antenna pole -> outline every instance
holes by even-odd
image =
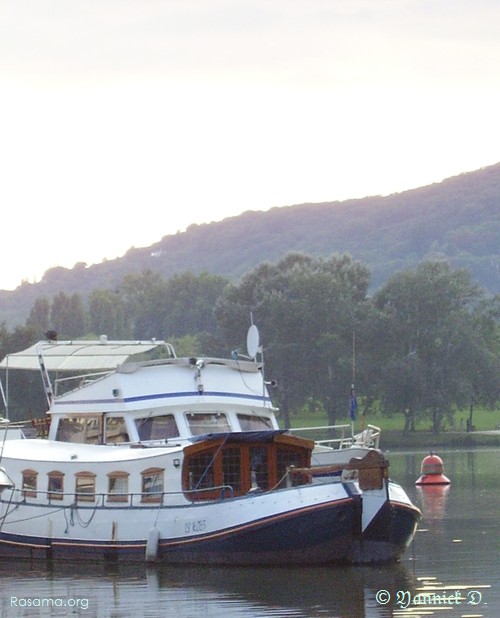
[[[4,407],[6,414],[7,419],[8,417],[8,410],[7,401],[4,390],[3,385],[1,379],[0,381],[0,393],[1,397]]]
[[[352,379],[353,389],[354,387],[355,382],[356,366],[356,360],[355,356],[356,352],[355,345],[356,345],[355,336],[355,332],[353,329],[352,338]]]
[[[43,384],[49,409],[51,405],[54,397],[52,387],[48,373],[46,368],[41,345],[37,346],[37,352],[40,370]]]
[[[352,340],[352,379],[350,397],[350,407],[351,429],[352,435],[354,438],[354,430],[355,414],[357,407],[357,401],[355,393],[355,380],[356,374],[355,351],[355,332],[353,329]]]
[[[352,340],[352,394],[356,401],[355,406],[357,409],[357,401],[354,393],[356,373],[356,339],[355,332],[353,329]],[[365,428],[365,416],[363,410],[361,413],[361,431],[363,432]]]

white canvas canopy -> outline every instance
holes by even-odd
[[[40,370],[39,355],[41,351],[46,370],[61,372],[96,371],[114,370],[117,366],[127,361],[131,356],[150,351],[158,347],[166,347],[171,351],[171,346],[163,341],[108,341],[103,338],[101,341],[69,341],[55,342],[41,341],[24,350],[7,355],[0,363],[0,368],[8,369]]]

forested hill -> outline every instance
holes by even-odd
[[[87,267],[83,262],[70,269],[60,267],[49,269],[38,284],[24,283],[13,292],[0,291],[0,319],[9,325],[24,322],[35,299],[40,296],[51,297],[59,291],[86,296],[92,289],[116,287],[126,274],[149,269],[160,272],[164,277],[187,271],[217,274],[236,279],[263,261],[276,261],[289,251],[300,251],[317,257],[347,252],[370,268],[373,288],[378,287],[393,273],[413,266],[425,258],[446,257],[453,265],[470,269],[475,279],[491,293],[500,293],[500,163],[474,172],[466,173],[432,185],[384,197],[379,196],[353,200],[276,207],[266,212],[249,212],[214,223],[190,226],[185,232],[163,237],[158,243],[146,248],[131,248],[123,257]]]

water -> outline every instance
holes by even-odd
[[[415,540],[401,564],[387,567],[273,568],[193,568],[93,565],[35,562],[0,562],[0,613],[2,617],[77,616],[116,618],[129,616],[191,618],[336,617],[340,618],[461,617],[498,617],[500,613],[500,495],[497,489],[500,476],[500,450],[441,451],[447,475],[452,481],[451,487],[441,492],[429,493],[414,486],[424,453],[389,453],[392,477],[404,486],[412,499],[425,513]]]

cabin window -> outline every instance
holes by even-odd
[[[186,419],[192,435],[202,435],[212,433],[224,433],[230,431],[230,426],[225,413],[215,412],[213,413],[186,413]]]
[[[242,491],[242,476],[241,449],[237,447],[225,447],[222,451],[213,449],[191,456],[188,463],[187,483],[191,499],[198,499],[198,500],[219,498],[223,495],[240,495]]]
[[[140,419],[135,420],[140,441],[154,440],[166,440],[170,438],[175,438],[180,436],[174,415],[169,414],[167,415],[157,416]]]
[[[227,448],[223,450],[222,457],[223,486],[230,486],[236,495],[241,492],[241,452],[239,448]]]
[[[48,496],[49,500],[63,500],[64,484],[64,473],[57,471],[53,471],[48,474]]]
[[[257,485],[259,489],[264,490],[269,489],[269,476],[268,453],[268,447],[250,447],[250,466],[252,486]]]
[[[161,502],[164,489],[164,470],[159,468],[151,468],[142,472],[142,502]]]
[[[22,489],[24,497],[36,497],[37,493],[37,480],[38,474],[36,471],[29,469],[22,471]]]
[[[127,431],[125,419],[122,417],[106,417],[106,444],[115,444],[127,442],[130,442],[129,436]]]
[[[76,502],[95,502],[95,489],[96,475],[90,472],[80,472],[75,475],[75,486]]]
[[[56,440],[64,442],[87,444],[102,444],[102,415],[97,416],[60,418],[59,421],[56,436]]]
[[[235,442],[231,437],[211,440],[206,443],[198,443],[186,448],[183,469],[183,488],[190,500],[213,500],[225,497],[242,495],[251,490],[269,491],[278,488],[287,487],[287,467],[307,467],[310,463],[311,443],[289,436],[278,436],[273,440],[263,444],[244,440]],[[305,476],[294,478],[294,485],[309,483],[309,479]]]
[[[256,416],[250,415],[238,414],[237,417],[239,421],[240,425],[242,431],[247,431],[266,430],[273,429],[272,419],[268,417]]]
[[[278,487],[287,486],[287,480],[286,476],[287,472],[287,468],[293,467],[298,468],[305,466],[304,461],[300,453],[295,450],[283,448],[277,450],[276,458],[278,481]],[[304,484],[305,480],[305,477],[295,475],[291,476],[291,485],[297,485]]]
[[[214,471],[213,467],[214,461],[214,452],[205,452],[194,456],[189,459],[188,483],[189,489],[194,491],[208,489],[214,487]]]
[[[108,493],[107,500],[110,502],[128,502],[128,487],[129,477],[128,473],[117,471],[108,474]]]

